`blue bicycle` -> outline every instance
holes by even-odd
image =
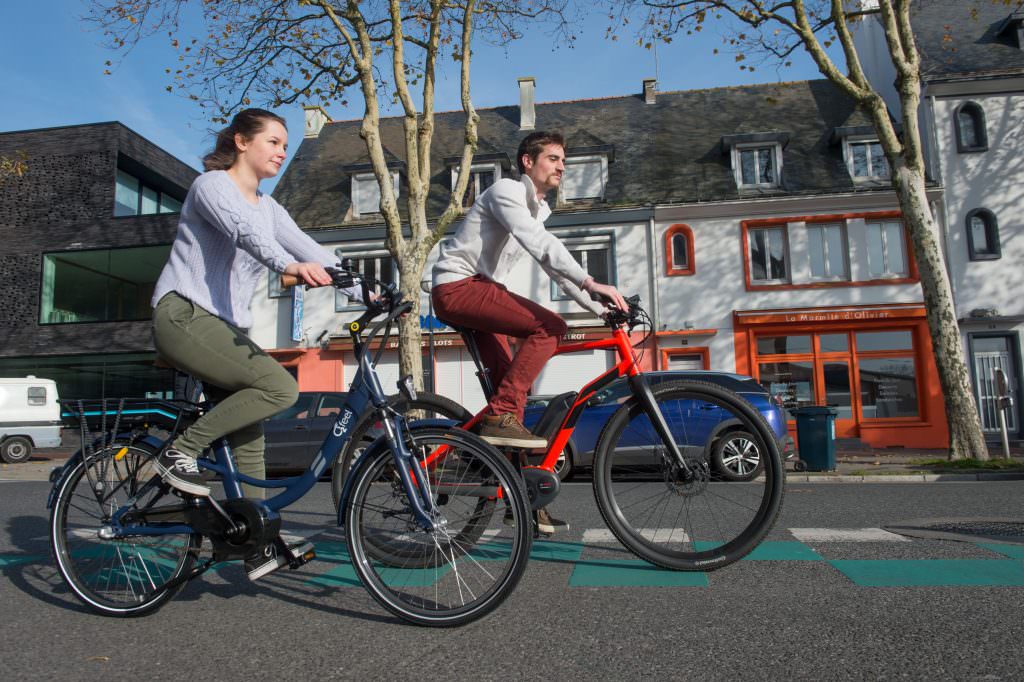
[[[382,292],[362,317],[348,325],[359,364],[344,407],[310,467],[300,477],[263,481],[238,473],[228,442],[222,438],[198,464],[222,478],[224,498],[198,498],[177,492],[160,479],[154,461],[164,443],[208,406],[167,401],[130,401],[76,402],[73,410],[85,433],[97,428],[100,436],[83,438],[83,449],[55,474],[49,501],[52,552],[61,575],[77,598],[97,613],[114,616],[137,616],[153,612],[173,597],[184,584],[220,562],[244,559],[273,542],[292,569],[316,557],[310,545],[289,546],[280,539],[280,511],[307,494],[346,448],[363,413],[372,409],[386,433],[366,448],[347,478],[337,511],[355,572],[374,598],[388,610],[406,621],[429,626],[454,626],[480,618],[498,606],[516,586],[528,561],[533,537],[530,508],[521,475],[501,453],[476,436],[439,420],[408,421],[384,395],[375,368],[396,319],[412,309],[395,288],[363,276],[346,263],[331,272],[336,288],[361,283],[366,301],[373,286]],[[282,490],[265,501],[243,498],[240,483]],[[408,377],[398,385],[410,404],[417,400]],[[171,436],[159,439],[151,429],[163,421]],[[209,538],[212,554],[204,558],[203,537]],[[385,318],[365,333],[367,324],[383,313]],[[382,328],[383,333],[375,356],[371,347]]]

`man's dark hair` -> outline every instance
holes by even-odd
[[[532,161],[536,162],[539,155],[546,145],[556,144],[565,148],[565,139],[559,132],[536,131],[523,139],[519,146],[516,159],[517,164],[520,174],[525,173],[525,169],[522,159],[524,155],[528,155]]]

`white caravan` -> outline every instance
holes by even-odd
[[[61,443],[61,422],[57,388],[54,380],[30,376],[22,378],[0,378],[0,459],[7,463],[16,463],[28,460],[34,447],[59,447]]]

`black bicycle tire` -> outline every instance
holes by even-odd
[[[625,402],[611,417],[600,434],[596,448],[593,472],[593,487],[598,508],[607,526],[621,543],[637,556],[655,565],[672,570],[689,571],[705,571],[718,569],[740,560],[754,549],[773,527],[781,511],[784,495],[784,469],[777,445],[771,430],[761,414],[739,395],[713,384],[697,381],[673,381],[660,384],[651,388],[656,400],[671,392],[705,396],[713,402],[721,402],[744,417],[744,425],[758,435],[765,447],[764,469],[765,485],[768,490],[753,520],[737,536],[717,547],[701,551],[683,552],[662,552],[645,540],[639,530],[631,527],[619,509],[611,489],[612,483],[611,474],[614,458],[613,443],[617,441],[618,432],[644,409],[634,396]]]
[[[185,586],[183,581],[168,589],[155,588],[150,591],[146,599],[133,606],[119,606],[99,596],[79,579],[77,570],[73,569],[71,552],[67,546],[66,529],[68,509],[72,506],[76,486],[83,480],[88,487],[89,483],[86,467],[95,463],[98,457],[110,457],[124,446],[129,448],[128,455],[135,448],[151,458],[157,455],[156,449],[147,444],[138,442],[129,446],[114,442],[87,459],[83,458],[64,479],[54,501],[50,521],[50,544],[51,554],[63,579],[77,599],[94,612],[112,617],[136,617],[146,615],[158,609],[175,596]],[[198,534],[193,533],[187,536],[187,542],[174,569],[161,586],[176,579],[190,570],[195,563],[202,540]]]
[[[332,500],[336,512],[340,502],[346,476],[358,458],[358,451],[366,433],[372,425],[375,418],[372,410],[363,415],[353,431],[346,449],[338,458],[332,468],[331,483]],[[392,408],[403,414],[416,409],[424,409],[443,414],[461,424],[469,420],[473,416],[465,408],[447,397],[428,392],[418,392],[416,400],[411,403],[401,394],[391,395],[388,400]]]
[[[509,565],[498,584],[488,590],[482,599],[475,599],[470,605],[437,611],[414,607],[395,598],[377,574],[369,569],[370,560],[362,543],[361,525],[359,517],[363,499],[374,479],[377,471],[394,457],[390,448],[383,448],[360,461],[352,474],[355,478],[344,511],[346,540],[353,565],[362,583],[377,602],[390,612],[402,619],[415,624],[432,627],[450,627],[463,625],[483,617],[499,606],[515,588],[522,576],[528,562],[533,539],[532,520],[527,494],[521,477],[504,456],[475,435],[456,429],[442,429],[435,427],[413,427],[416,437],[451,441],[462,449],[471,448],[498,476],[498,481],[507,496],[514,517],[512,546],[509,552]]]

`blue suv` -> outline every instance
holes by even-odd
[[[562,480],[567,480],[577,468],[592,466],[596,443],[607,421],[630,394],[626,379],[619,379],[605,387],[593,396],[581,416],[565,450],[559,460],[555,470]],[[682,380],[694,380],[712,383],[739,394],[761,413],[775,435],[780,452],[785,460],[794,454],[794,442],[787,432],[785,411],[771,397],[768,390],[751,377],[711,370],[649,372],[645,374],[652,386],[665,381]],[[714,437],[707,442],[705,455],[722,480],[745,481],[755,478],[764,466],[755,439],[737,424],[729,424],[727,420],[720,423]],[[572,394],[557,396],[532,396],[528,399],[523,424],[543,436],[551,435],[543,432],[558,426],[542,422],[541,418],[550,402],[569,399]]]

